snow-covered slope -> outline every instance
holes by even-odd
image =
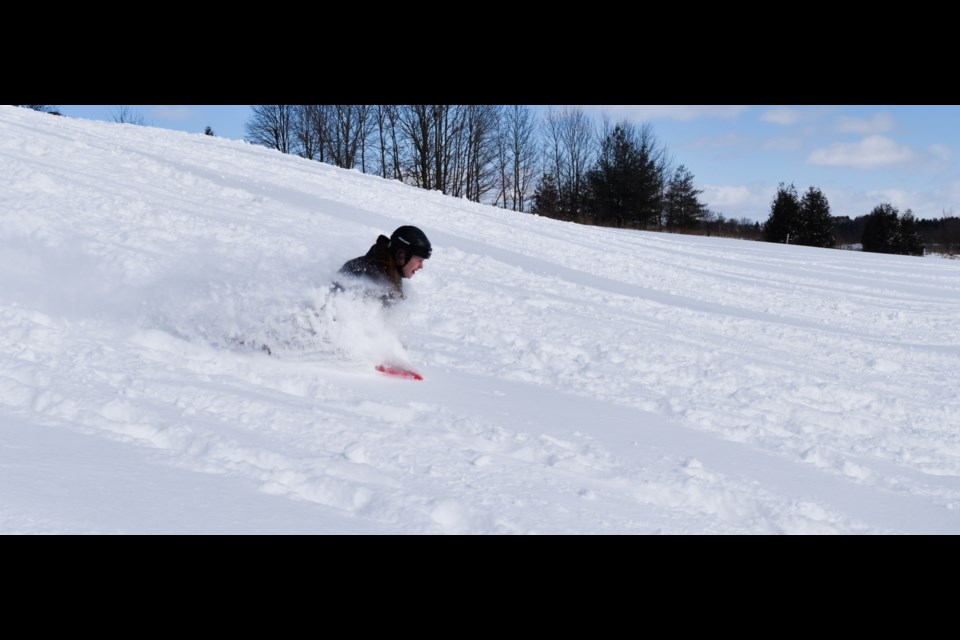
[[[0,108],[0,533],[960,533],[960,266],[957,262],[586,227],[509,212],[228,140],[149,128],[69,119],[4,106]],[[339,266],[403,223],[420,226],[434,243],[434,257],[407,285],[408,301],[390,310],[327,291]],[[408,360],[425,374],[423,383],[386,378],[372,368],[381,359]]]

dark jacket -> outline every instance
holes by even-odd
[[[366,255],[349,260],[341,268],[339,273],[353,276],[366,280],[372,287],[367,289],[368,293],[380,297],[387,306],[403,298],[401,272],[388,248],[390,241],[388,237],[381,235],[377,239],[376,244],[372,246]]]

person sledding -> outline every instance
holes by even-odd
[[[386,308],[405,298],[403,291],[403,279],[410,279],[424,266],[424,262],[432,256],[432,245],[422,230],[412,226],[400,226],[389,238],[380,234],[375,243],[365,255],[347,261],[338,272],[342,275],[351,276],[355,284],[359,284],[363,295],[370,298],[378,298]],[[421,375],[411,369],[406,363],[385,362],[375,366],[376,370],[388,375],[418,380],[424,379]],[[346,287],[337,281],[333,286],[335,290],[344,291]]]
[[[409,279],[424,266],[424,261],[431,257],[432,247],[427,237],[419,228],[412,226],[401,226],[395,230],[389,238],[380,234],[375,243],[365,255],[347,261],[339,270],[340,274],[354,277],[363,282],[364,294],[380,298],[385,306],[389,306],[405,298],[403,291],[402,280]],[[345,290],[345,285],[338,282],[333,285],[339,290]]]

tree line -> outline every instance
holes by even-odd
[[[960,255],[960,217],[943,215],[940,219],[912,219],[906,222],[906,233],[902,232],[905,218],[900,218],[896,210],[890,211],[882,205],[869,214],[863,215],[851,219],[848,215],[833,217],[838,247],[848,247],[859,244],[865,247],[871,245],[871,236],[875,246],[877,237],[881,239],[880,246],[884,246],[889,250],[880,252],[909,253],[909,245],[904,245],[904,238],[910,238],[914,245],[914,255],[920,255],[917,245],[922,244],[926,252],[955,256]],[[900,251],[889,251],[897,247],[908,250]],[[918,243],[913,232],[914,228],[919,237]],[[867,225],[872,221],[869,229]],[[864,245],[865,235],[867,241]]]
[[[798,195],[795,185],[781,183],[772,202],[769,216],[762,228],[763,241],[829,248],[859,244],[862,251],[895,254],[923,256],[928,243],[944,253],[952,253],[960,238],[954,237],[960,230],[951,219],[944,218],[941,224],[923,220],[928,229],[942,227],[943,241],[935,243],[925,239],[921,232],[921,226],[910,209],[902,213],[890,203],[879,204],[868,214],[852,220],[848,216],[840,217],[832,216],[827,198],[817,187],[811,186],[801,199]]]
[[[422,188],[525,212],[530,201],[537,160],[536,122],[530,108],[515,105],[255,105],[246,126],[248,141],[302,157],[410,183]]]
[[[698,198],[703,191],[695,188],[693,173],[683,165],[675,165],[648,123],[638,126],[625,120],[612,125],[605,118],[599,129],[581,108],[548,109],[542,117],[526,105],[255,105],[246,127],[249,141],[310,159],[378,175],[458,197],[518,211],[592,224],[673,230],[692,229],[717,219]]]
[[[548,112],[545,122],[546,144],[543,169],[534,192],[532,211],[546,215],[607,226],[677,230],[694,228],[709,219],[708,208],[699,198],[702,191],[695,187],[693,173],[682,164],[674,166],[664,145],[660,143],[648,123],[638,126],[624,119],[612,126],[606,120],[597,138],[599,144],[594,154],[590,128],[580,111]]]

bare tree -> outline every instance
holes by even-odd
[[[550,194],[556,193],[556,199],[551,196],[549,200],[558,210],[551,213],[563,213],[560,201],[560,188],[558,183],[565,172],[565,157],[562,150],[562,136],[561,119],[556,111],[549,109],[542,123],[542,135],[544,142],[544,150],[543,159],[544,167],[543,172],[544,176],[550,176]]]
[[[501,114],[501,107],[494,105],[468,105],[463,110],[463,132],[465,141],[464,152],[464,163],[466,167],[465,180],[465,196],[470,200],[478,202],[496,185],[496,175],[497,135]]]
[[[329,161],[329,144],[332,134],[332,109],[331,105],[311,105],[311,123],[318,147],[318,154],[317,159],[321,162],[325,162]]]
[[[446,130],[447,150],[442,152],[446,158],[445,184],[444,193],[458,197],[466,196],[468,164],[467,159],[468,135],[465,125],[469,107],[460,105],[454,106],[446,105],[446,111],[447,121],[445,125]]]
[[[446,119],[442,124],[444,146],[440,147],[443,158],[444,193],[478,202],[496,184],[496,138],[499,119],[499,107],[492,105],[456,105],[445,110]]]
[[[448,195],[467,198],[479,202],[496,186],[497,129],[499,125],[500,107],[496,105],[407,105],[398,109],[397,126],[388,129],[401,134],[393,140],[394,158],[403,158],[404,175],[421,188],[439,190]],[[386,136],[381,133],[381,149],[386,146]],[[382,151],[382,163],[386,162],[386,152]],[[388,130],[384,121],[380,131]]]
[[[427,189],[431,189],[431,141],[431,120],[428,113],[429,105],[406,105],[401,108],[399,122],[403,138],[409,142],[409,155],[405,159],[404,163],[406,171],[416,186]]]
[[[246,123],[247,135],[247,141],[276,149],[284,153],[289,153],[293,151],[297,142],[295,134],[295,107],[291,105],[254,105],[252,118]]]
[[[322,153],[323,149],[322,138],[316,127],[317,115],[316,111],[324,105],[294,105],[292,119],[293,135],[295,140],[294,147],[295,153],[307,159],[322,159]]]
[[[400,112],[400,105],[372,105],[370,116],[370,137],[375,139],[374,143],[379,164],[376,171],[381,177],[403,180],[403,173],[401,169],[402,157],[402,146],[398,123]]]
[[[455,161],[460,160],[460,156],[456,152],[463,132],[462,123],[462,108],[458,105],[431,105],[431,118],[433,122],[432,132],[434,153],[433,158],[433,188],[450,195],[463,196],[462,180],[456,179]]]
[[[130,106],[122,105],[111,111],[111,117],[113,122],[120,123],[127,123],[142,126],[147,124],[142,114],[134,110]]]
[[[408,175],[416,185],[422,188],[439,190],[445,193],[456,195],[457,188],[450,190],[451,170],[456,177],[457,166],[451,166],[453,157],[451,151],[459,134],[458,123],[458,109],[453,105],[407,105],[401,109],[399,121],[402,136],[409,145],[407,158],[405,163]]]
[[[365,163],[366,139],[369,134],[372,109],[370,105],[332,105],[331,114],[331,134],[328,140],[328,148],[331,162],[339,167],[352,168],[359,162],[365,171]]]
[[[512,179],[512,173],[510,168],[509,155],[510,146],[508,120],[506,114],[498,128],[496,139],[496,168],[498,179],[498,189],[497,194],[493,201],[493,205],[504,208],[509,208],[509,193],[513,192]]]
[[[544,131],[547,145],[547,161],[550,173],[555,177],[560,196],[561,213],[576,216],[584,215],[586,199],[586,173],[594,153],[595,135],[589,119],[583,110],[576,108],[565,108],[558,112],[551,109],[547,114]]]
[[[538,153],[535,136],[536,128],[534,116],[529,107],[521,105],[509,105],[506,110],[504,121],[508,146],[507,162],[510,169],[511,206],[514,211],[525,212],[525,204],[532,194],[532,188],[536,174],[536,164]]]
[[[583,213],[586,188],[585,181],[585,176],[594,153],[595,141],[595,133],[589,119],[581,109],[576,109],[565,113],[564,124],[564,148],[568,158],[568,169],[566,178],[570,211],[575,214]]]

